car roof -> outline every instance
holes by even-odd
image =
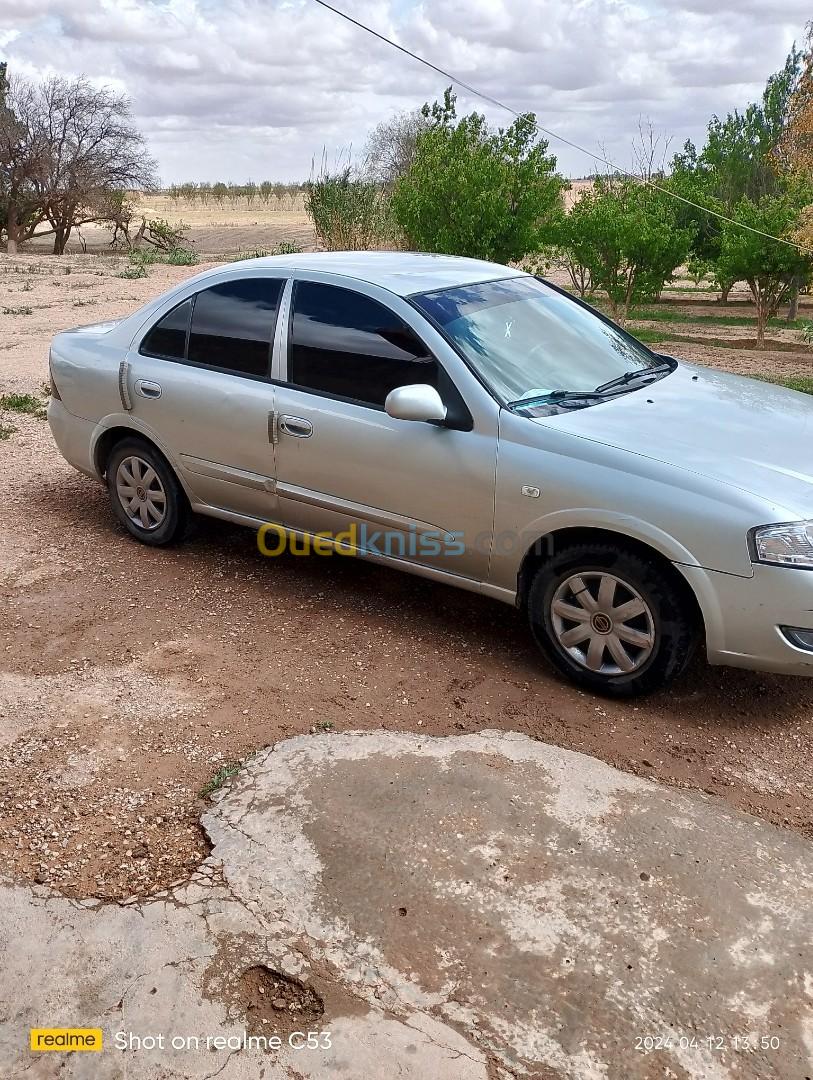
[[[230,264],[230,269],[286,267],[291,269],[329,273],[378,285],[400,296],[433,290],[522,275],[522,271],[496,263],[461,257],[437,254],[388,251],[332,251],[263,257]]]

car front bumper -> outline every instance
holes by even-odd
[[[792,643],[783,634],[781,627],[790,627],[813,631],[813,571],[754,564],[754,576],[746,577],[707,570],[696,566],[679,565],[678,568],[694,590],[700,604],[705,623],[708,663],[790,674],[813,676],[813,652]]]

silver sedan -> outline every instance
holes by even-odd
[[[269,556],[293,548],[325,556],[361,556],[516,605],[525,611],[534,637],[552,664],[576,683],[616,696],[646,692],[678,675],[701,640],[711,663],[800,674],[813,672],[813,478],[810,459],[813,402],[805,395],[657,355],[594,310],[550,284],[506,266],[446,256],[364,252],[283,256],[233,263],[193,277],[124,319],[57,334],[52,344],[50,424],[61,453],[75,468],[107,484],[114,513],[135,539],[159,547],[182,539],[192,514],[206,514],[252,527]]]

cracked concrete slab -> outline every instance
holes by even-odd
[[[214,848],[191,882],[150,900],[128,905],[76,902],[18,885],[0,888],[0,1076],[81,1078],[308,1078],[483,1080],[512,1076],[592,1078],[802,1078],[813,1073],[813,950],[810,943],[813,852],[806,840],[692,794],[683,794],[619,772],[596,760],[515,735],[488,732],[451,739],[389,734],[327,735],[290,739],[252,759],[202,819]],[[239,1046],[243,1032],[271,1030],[253,1025],[239,990],[242,973],[258,964],[299,980],[325,1003],[316,1027],[331,1034],[331,1048],[264,1051]],[[35,1055],[26,1050],[29,1026],[102,1026],[106,1044],[103,1054]],[[198,1049],[116,1049],[116,1032],[203,1039]],[[236,1040],[206,1050],[205,1037]]]

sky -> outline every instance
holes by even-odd
[[[309,0],[0,0],[0,58],[8,61],[10,71],[27,77],[83,75],[126,94],[164,182],[306,179],[325,157],[329,165],[361,158],[367,133],[379,121],[442,96],[448,81]],[[671,155],[689,138],[701,145],[708,119],[759,98],[767,76],[781,67],[794,39],[801,43],[811,0],[544,0],[331,0],[334,5],[519,111],[535,111],[540,124],[628,168],[640,121],[650,122]],[[583,176],[596,166],[590,158],[550,139],[550,147],[566,176]],[[459,112],[476,108],[502,127],[511,121],[509,115],[458,91]]]

